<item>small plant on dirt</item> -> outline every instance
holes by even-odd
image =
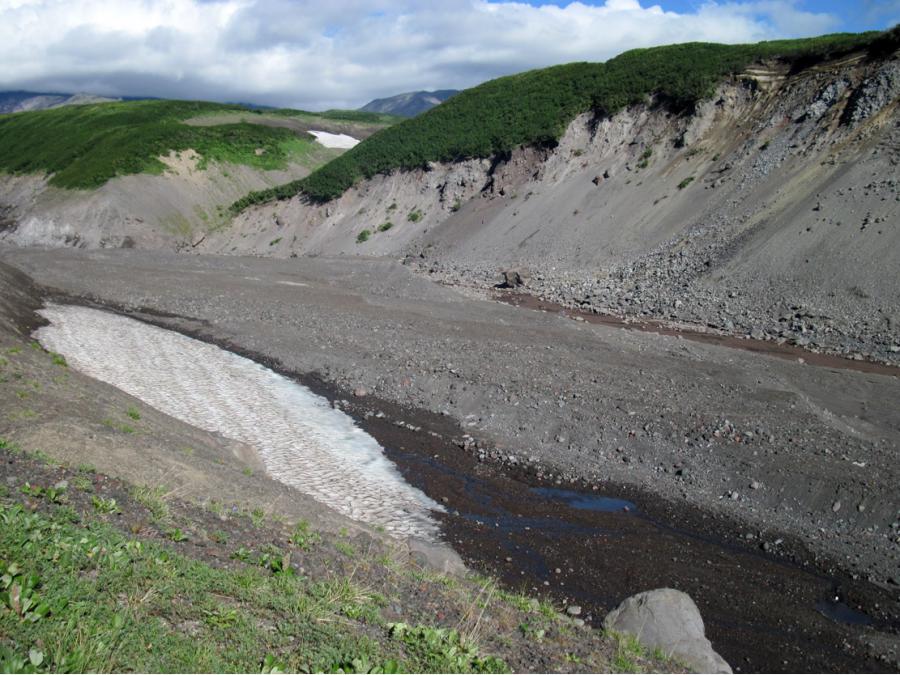
[[[321,536],[316,532],[311,530],[309,521],[303,520],[299,520],[295,526],[291,538],[291,542],[300,549],[307,551],[321,542]]]
[[[208,625],[219,628],[229,628],[239,621],[239,614],[237,610],[233,608],[226,608],[220,607],[212,611],[204,610],[204,620]]]
[[[255,527],[261,527],[265,520],[266,515],[264,510],[259,507],[255,507],[251,512],[250,516],[251,520]]]
[[[270,571],[274,574],[293,574],[293,570],[290,566],[290,553],[287,554],[274,546],[269,546],[257,557],[257,565]]]
[[[243,546],[239,548],[231,554],[231,558],[237,560],[241,562],[248,563],[252,560],[252,551]]]
[[[502,660],[492,656],[481,657],[474,645],[464,642],[456,630],[423,626],[412,627],[404,623],[389,624],[389,636],[402,642],[408,651],[421,659],[428,669],[443,672],[509,672],[509,668]]]
[[[219,544],[224,545],[228,543],[229,537],[227,533],[221,530],[217,530],[211,534],[210,537],[213,541]]]
[[[640,169],[646,168],[649,164],[649,160],[653,153],[652,148],[647,148],[642,154],[639,162],[637,165]]]
[[[180,528],[173,528],[168,530],[166,534],[169,539],[175,542],[179,542],[186,541],[188,537]]]
[[[74,488],[82,492],[93,492],[93,484],[90,479],[82,475],[77,476],[73,477],[71,482]]]
[[[384,232],[389,230],[394,226],[392,222],[388,221],[378,226],[377,231],[380,232]]]
[[[348,557],[353,558],[356,554],[354,547],[348,542],[339,541],[335,543],[335,548],[340,552]]]
[[[166,491],[161,487],[138,486],[131,490],[131,494],[134,499],[149,510],[154,521],[159,523],[168,521],[169,517],[169,509],[164,497]]]
[[[644,648],[634,636],[615,633],[608,634],[616,641],[616,652],[613,663],[613,669],[617,672],[628,673],[639,672],[639,668],[635,660],[646,656]]]
[[[54,352],[50,352],[52,363],[61,367],[67,368],[68,366],[67,362],[64,356],[60,354]]]
[[[92,498],[92,504],[95,511],[102,514],[111,514],[120,512],[120,510],[115,499],[113,498],[106,498],[94,495]]]
[[[462,201],[460,199],[456,199],[450,209],[452,213],[453,212],[457,212],[461,209],[462,205]]]
[[[126,415],[133,420],[137,421],[141,419],[141,415],[138,409],[134,406],[130,406],[126,411]]]
[[[96,468],[92,464],[86,463],[82,463],[77,466],[77,471],[80,473],[86,474],[84,473],[91,474],[96,473]]]
[[[245,476],[249,477],[253,476],[253,469],[249,467],[243,467],[242,472]]]
[[[371,231],[367,229],[363,229],[363,230],[359,232],[356,238],[356,243],[361,244],[369,240],[371,235]]]
[[[36,485],[32,486],[28,481],[19,489],[22,493],[28,496],[36,498],[41,498],[44,493],[44,488]]]
[[[412,209],[407,216],[407,220],[414,223],[418,222],[424,217],[424,213],[418,209]]]
[[[678,189],[681,190],[685,188],[689,185],[694,181],[694,176],[689,176],[680,182],[677,186]]]
[[[276,245],[282,241],[282,237],[280,237],[270,241],[268,245],[271,247]]]

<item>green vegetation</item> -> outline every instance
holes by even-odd
[[[748,65],[763,59],[780,58],[800,66],[880,44],[881,33],[873,32],[858,34],[838,34],[806,39],[773,41],[747,45],[728,45],[693,43],[628,51],[604,63],[573,63],[496,79],[460,93],[423,115],[386,128],[303,179],[251,194],[231,205],[235,213],[252,204],[292,197],[302,192],[311,200],[321,202],[336,198],[357,181],[379,174],[425,167],[431,162],[453,162],[475,157],[491,157],[507,153],[522,145],[554,145],[574,116],[590,110],[609,116],[626,106],[646,101],[649,95],[656,94],[659,101],[676,111],[688,110],[699,100],[710,95],[722,78],[741,73]]]
[[[254,118],[253,112],[239,106],[202,102],[149,100],[66,107],[0,116],[0,171],[15,173],[52,173],[51,185],[72,189],[97,188],[116,176],[140,173],[163,173],[167,166],[158,158],[192,149],[200,155],[199,167],[204,169],[209,161],[245,164],[264,170],[285,168],[288,161],[307,154],[317,147],[311,137],[300,137],[293,130],[243,121],[205,126],[184,124],[187,119],[219,114]],[[300,111],[278,111],[278,114],[364,122],[373,121],[364,113],[333,111],[317,114]],[[379,118],[376,123],[388,123]]]
[[[642,154],[639,162],[637,166],[642,169],[647,167],[649,164],[649,160],[653,152],[652,148],[647,148]]]
[[[133,420],[137,421],[141,419],[141,415],[138,409],[134,406],[130,406],[126,411],[126,415]]]
[[[378,226],[377,231],[380,232],[384,232],[389,230],[393,227],[393,223],[389,221]]]
[[[383,627],[378,613],[385,600],[343,577],[315,582],[287,571],[282,553],[275,549],[260,556],[250,568],[226,569],[177,554],[156,542],[134,539],[100,521],[74,523],[66,510],[35,514],[16,504],[1,504],[0,509],[0,549],[9,560],[0,564],[0,668],[5,672],[381,672],[504,672],[509,669],[498,658],[481,655],[475,646],[450,629],[395,624]],[[183,540],[184,534],[175,529],[167,535],[174,543]],[[364,631],[355,621],[373,627]]]
[[[368,241],[371,235],[371,231],[368,229],[364,229],[358,233],[356,240],[357,244],[360,244]]]
[[[510,670],[503,661],[494,657],[481,658],[475,647],[465,642],[456,630],[418,626],[412,627],[404,623],[395,623],[390,626],[390,635],[404,644],[410,652],[416,654],[429,672],[444,672],[504,673]]]
[[[685,188],[693,182],[695,178],[694,176],[689,176],[680,182],[677,186],[678,189],[681,190]]]
[[[309,522],[305,520],[300,520],[295,526],[291,538],[291,542],[300,549],[307,551],[321,542],[321,536],[317,533],[311,530]]]
[[[413,209],[407,216],[407,220],[414,223],[419,222],[424,216],[423,212],[418,209]]]

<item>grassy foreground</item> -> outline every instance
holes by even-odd
[[[358,180],[399,169],[408,170],[425,166],[430,162],[447,162],[496,156],[523,145],[554,144],[577,114],[591,110],[610,116],[630,104],[640,103],[654,93],[674,109],[683,111],[711,93],[724,77],[739,73],[755,61],[777,57],[797,63],[812,62],[870,47],[882,40],[897,41],[896,29],[892,38],[881,33],[838,34],[806,39],[775,41],[746,45],[691,43],[628,51],[604,63],[573,63],[500,78],[462,92],[428,112],[378,133],[303,179],[251,194],[231,205],[235,214],[252,204],[290,197],[302,193],[314,201],[326,201],[338,197]]]
[[[51,184],[60,188],[79,189],[97,188],[116,176],[141,173],[162,173],[166,168],[158,157],[190,149],[197,151],[202,159],[201,168],[211,160],[252,166],[262,170],[284,169],[289,161],[301,160],[317,146],[312,137],[286,129],[251,123],[263,113],[239,106],[202,102],[158,100],[145,100],[68,107],[0,116],[0,170],[12,173],[52,173]],[[322,113],[286,110],[268,111],[268,115],[383,125],[391,123],[390,116],[352,111],[329,111]],[[187,125],[184,120],[203,116],[228,113],[243,114],[249,121],[205,126]]]
[[[291,527],[266,513],[234,513],[173,500],[164,487],[138,487],[97,474],[90,465],[72,469],[54,464],[46,455],[25,453],[13,443],[0,442],[0,672],[379,672],[640,671],[678,668],[658,655],[650,657],[635,641],[580,628],[545,603],[501,590],[492,580],[478,576],[465,580],[437,575],[403,559],[375,540],[320,534],[304,521]]]

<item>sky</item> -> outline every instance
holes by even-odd
[[[371,99],[419,89],[465,88],[502,75],[573,61],[602,61],[631,48],[688,41],[744,42],[886,28],[900,22],[900,0],[604,0],[573,2],[542,0],[329,0],[0,0],[0,88],[58,92],[86,92],[111,96],[147,96],[241,102],[315,110],[359,107]]]

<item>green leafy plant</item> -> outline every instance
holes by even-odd
[[[295,524],[291,537],[291,542],[300,549],[308,551],[313,547],[321,542],[321,536],[316,532],[311,530],[309,522],[305,520],[300,520]]]
[[[50,606],[41,600],[37,592],[40,582],[39,577],[35,574],[25,574],[16,563],[10,563],[0,562],[0,610],[10,613],[16,616],[22,621],[36,622],[47,616],[50,612]]]
[[[95,511],[102,514],[111,514],[120,512],[119,506],[114,498],[106,498],[94,495],[92,498],[92,504]]]
[[[384,232],[390,230],[394,226],[392,222],[388,221],[378,226],[377,231],[380,232]]]
[[[359,232],[356,238],[356,243],[359,244],[363,243],[369,240],[371,233],[369,229],[364,229]]]
[[[407,216],[407,220],[414,223],[419,222],[424,216],[423,212],[418,209],[412,209]]]
[[[179,542],[186,541],[188,538],[187,534],[183,532],[180,528],[172,528],[166,532],[169,539],[175,542]]]
[[[389,636],[400,641],[430,669],[440,672],[472,672],[479,673],[492,672],[509,673],[509,668],[502,660],[492,656],[481,657],[474,645],[464,642],[456,630],[423,626],[412,627],[405,623],[393,623],[388,626]]]
[[[126,415],[133,420],[137,421],[141,419],[141,415],[139,410],[135,406],[130,406],[126,411]]]
[[[681,190],[685,188],[689,185],[694,181],[694,176],[689,176],[680,182],[677,186],[678,189]]]

